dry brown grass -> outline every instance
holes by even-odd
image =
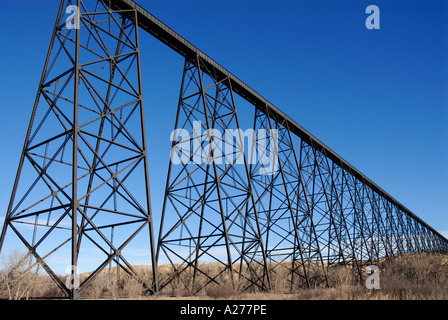
[[[223,266],[216,263],[200,264],[198,268],[204,273],[197,272],[195,276],[196,288],[190,287],[194,276],[193,267],[173,277],[173,266],[167,265],[158,268],[160,282],[164,283],[172,276],[172,281],[161,290],[159,299],[236,299],[259,300],[368,300],[401,300],[448,299],[448,255],[424,254],[408,254],[389,259],[384,259],[377,263],[380,270],[380,290],[368,290],[363,282],[359,282],[353,268],[335,265],[326,269],[329,287],[316,286],[312,289],[304,289],[299,286],[291,287],[288,266],[279,264],[271,265],[271,288],[270,292],[254,290],[242,291],[246,283],[236,275],[231,279],[228,271],[223,272]],[[26,272],[26,261],[21,265],[13,265],[21,260],[17,252],[4,262],[0,272],[0,299],[26,299],[32,297],[61,297],[60,291],[49,277],[35,270]],[[82,293],[83,297],[95,299],[154,299],[154,296],[148,296],[140,283],[120,269],[115,267],[105,270],[96,277]],[[152,275],[151,268],[146,266],[134,266],[146,283],[152,283]],[[314,284],[318,283],[320,267],[311,272],[314,277]],[[204,274],[211,275],[219,284],[211,282]],[[86,273],[81,276],[81,281],[90,275]],[[190,296],[193,291],[196,295]]]
[[[296,286],[292,288],[289,281],[289,271],[285,266],[275,265],[271,271],[271,292],[241,292],[230,284],[230,278],[220,278],[221,285],[211,284],[197,294],[195,299],[219,299],[296,300],[300,299],[305,300],[403,300],[407,299],[416,300],[431,300],[448,299],[448,255],[430,254],[412,254],[408,253],[391,259],[383,259],[377,263],[380,270],[380,290],[368,290],[364,283],[365,278],[360,282],[353,268],[336,265],[326,269],[329,287],[317,287],[313,289],[303,289]],[[170,284],[171,292],[162,290],[161,297],[187,298],[190,294],[186,287],[191,279],[186,272]],[[215,274],[220,271],[217,265],[203,265],[201,270]],[[318,268],[316,267],[315,276],[318,276]],[[169,269],[164,270],[169,273]],[[213,273],[210,269],[214,269]]]

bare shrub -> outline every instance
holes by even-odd
[[[17,250],[14,250],[6,256],[2,256],[0,260],[1,265],[0,274],[0,291],[1,297],[12,300],[16,300],[29,298],[29,296],[35,286],[38,275],[38,268],[33,268],[31,257]]]
[[[331,287],[338,287],[346,285],[355,285],[357,281],[357,279],[355,276],[353,268],[351,266],[337,265],[329,268],[328,267],[327,274],[329,285]]]
[[[400,256],[388,261],[383,264],[384,275],[388,276],[395,275],[399,275],[404,278],[413,280],[413,282],[420,283],[425,283],[429,281],[434,282],[443,282],[448,280],[448,266],[444,260],[444,256],[437,254],[427,254],[421,253],[419,254],[409,254]]]
[[[144,289],[142,285],[137,279],[130,277],[124,281],[122,285],[122,295],[127,298],[134,299],[141,297],[144,293]]]
[[[284,266],[280,264],[274,265],[276,264],[271,264],[270,267],[270,273],[271,291],[275,293],[280,293],[289,292],[291,287],[290,282],[291,276],[289,273],[289,269]]]
[[[107,269],[96,276],[82,292],[82,296],[97,299],[134,299],[142,297],[145,294],[142,282],[118,269],[113,268],[111,269]]]
[[[381,266],[382,271],[381,278],[381,287],[380,294],[385,295],[390,299],[429,299],[433,300],[438,299],[448,299],[448,265],[446,255],[418,253],[409,253],[384,262]]]
[[[217,299],[217,298],[221,298],[223,299],[231,297],[236,295],[236,291],[232,284],[228,283],[226,284],[212,284],[206,287],[205,290],[206,296]]]

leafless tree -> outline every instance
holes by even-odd
[[[11,300],[17,300],[27,298],[29,297],[29,293],[33,290],[33,286],[35,285],[38,272],[37,268],[33,268],[31,257],[18,250],[14,250],[5,256],[0,257],[0,296],[3,298],[7,298]]]

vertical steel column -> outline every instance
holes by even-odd
[[[79,209],[78,194],[78,136],[80,129],[78,122],[79,94],[80,70],[79,52],[80,50],[80,27],[75,29],[76,31],[75,42],[75,52],[74,75],[73,119],[72,138],[73,143],[72,150],[72,186],[71,209],[71,223],[72,221],[71,229],[71,273],[72,281],[74,281],[69,288],[70,290],[70,299],[74,300],[78,300],[78,289],[74,277],[78,277],[78,241],[77,243],[78,235],[78,227],[77,214]],[[77,7],[80,8],[81,0],[77,0]],[[80,12],[79,20],[82,21],[82,13]]]
[[[135,36],[136,54],[136,62],[138,77],[138,89],[140,102],[139,106],[140,114],[141,138],[143,150],[142,150],[145,181],[146,205],[148,209],[147,219],[150,243],[150,250],[153,280],[152,287],[155,293],[158,295],[159,288],[156,256],[155,249],[153,225],[153,217],[150,192],[150,182],[148,168],[149,168],[148,159],[148,155],[146,139],[145,119],[143,102],[142,89],[141,69],[138,24],[138,16],[136,11],[134,11],[134,21],[133,19]]]

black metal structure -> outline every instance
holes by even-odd
[[[37,95],[0,241],[0,249],[9,229],[17,235],[38,264],[42,266],[67,296],[73,299],[112,261],[140,281],[153,293],[180,278],[187,291],[194,295],[211,284],[228,284],[239,290],[270,290],[274,275],[285,274],[291,288],[328,285],[327,272],[332,265],[349,265],[361,280],[366,265],[383,258],[407,252],[448,252],[448,240],[248,86],[134,2],[129,0],[62,1],[60,6]],[[179,101],[157,246],[154,242],[141,85],[138,27],[152,35],[185,58]],[[56,252],[69,251],[75,272],[85,248],[93,245],[100,253],[101,263],[79,287],[65,283],[52,270],[50,259]],[[126,259],[126,249],[131,240],[146,244],[152,267],[152,283],[147,283]],[[253,105],[252,137],[241,131],[234,97],[235,93]],[[67,5],[76,5],[80,10],[79,28],[71,28],[61,19]],[[173,272],[162,281],[157,274],[157,263],[162,259],[170,262]],[[245,148],[245,137],[252,141],[252,151]],[[181,156],[184,161],[172,162],[173,153]]]
[[[154,253],[153,228],[147,162],[147,154],[140,72],[140,59],[136,10],[125,11],[134,17],[130,19],[121,10],[111,11],[102,1],[61,1],[53,33],[23,149],[0,241],[2,246],[7,228],[15,233],[26,247],[30,256],[46,271],[68,297],[75,300],[81,291],[106,267],[113,261],[126,272],[140,280],[149,291],[157,291],[157,269],[153,268],[153,283],[146,283],[126,259],[126,248],[133,239],[145,238],[148,254],[155,266]],[[78,287],[76,278],[79,267],[79,260],[92,250],[98,265]],[[56,258],[60,258],[71,256],[67,264],[72,266],[72,279],[64,282],[54,271],[52,265]],[[65,9],[74,4],[79,11],[70,22],[64,19]]]

